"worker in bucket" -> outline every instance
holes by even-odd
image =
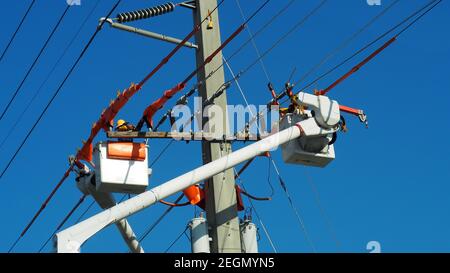
[[[122,119],[119,119],[117,122],[116,131],[122,132],[126,132],[135,131],[136,129],[134,125]]]
[[[121,132],[131,132],[136,130],[135,126],[133,124],[129,123],[122,119],[119,119],[115,128],[116,131]],[[118,141],[125,142],[131,142],[134,141],[130,138],[118,138]]]

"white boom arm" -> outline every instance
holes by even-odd
[[[56,252],[60,253],[73,252],[79,252],[82,244],[92,236],[104,228],[146,208],[156,203],[161,200],[213,176],[261,154],[265,152],[277,149],[279,145],[283,144],[302,136],[317,136],[326,135],[336,132],[336,126],[333,128],[318,125],[330,120],[329,118],[319,117],[322,112],[318,112],[315,118],[309,118],[299,122],[293,126],[271,135],[266,138],[195,169],[162,184],[152,189],[125,201],[77,224],[60,232],[55,235]],[[329,109],[330,103],[334,104],[335,101],[326,101],[329,103],[323,103],[322,99],[311,103],[307,103],[307,98],[303,103],[311,106],[316,105],[320,108],[324,106]],[[339,115],[339,110],[332,111],[334,116]],[[298,102],[302,103],[301,97]],[[317,105],[319,101],[321,105]],[[333,110],[337,108],[332,107]]]

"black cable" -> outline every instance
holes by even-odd
[[[241,190],[241,193],[249,198],[253,200],[260,201],[270,201],[271,199],[271,197],[257,197],[248,193],[248,192]]]
[[[307,241],[314,253],[316,253],[316,250],[311,238],[310,237],[308,232],[307,231],[306,226],[302,217],[299,211],[295,205],[291,196],[287,188],[287,186],[278,169],[273,159],[269,154],[269,157],[274,167],[276,174],[277,174],[280,185],[284,192],[288,200],[289,204],[295,215],[297,220],[298,221]]]
[[[400,31],[396,36],[397,37],[398,37],[406,31],[411,27],[419,20],[433,9],[439,4],[443,1],[441,0],[438,1],[438,2],[429,8],[423,13],[415,19]]]
[[[155,159],[153,160],[149,166],[150,167],[152,167],[160,158],[166,151],[174,141],[174,139],[172,138],[161,151]]]
[[[29,68],[25,75],[25,76],[20,83],[13,94],[13,95],[7,104],[2,113],[0,116],[0,121],[1,121],[10,107],[16,97],[21,89],[23,85],[41,56],[53,36],[58,28],[60,24],[66,15],[71,6],[72,5],[67,5],[59,19],[44,44],[41,48],[38,54]]]
[[[261,218],[253,203],[252,199],[247,196],[247,198],[249,202],[251,207],[255,213],[267,238],[275,254],[276,252],[277,254],[277,250],[268,231]],[[240,185],[246,192],[246,189],[241,176],[236,174],[238,173],[236,171],[234,168],[234,171],[236,175],[237,181],[241,182],[240,183]]]
[[[169,206],[158,219],[151,225],[149,227],[138,240],[141,244],[143,241],[154,229],[163,219],[174,207],[175,206]],[[178,204],[184,196],[184,194],[181,194],[175,201],[175,202],[173,203]]]
[[[337,47],[329,53],[318,63],[314,66],[302,76],[299,80],[294,83],[294,87],[295,86],[302,82],[326,63],[330,59],[336,55],[339,52],[345,48],[355,39],[361,34],[365,31],[377,21],[397,4],[401,0],[396,0],[385,8],[361,28],[350,37]],[[281,99],[281,97],[277,99]],[[285,94],[287,93],[282,93]]]
[[[255,64],[259,62],[259,60],[263,58],[282,42],[285,39],[291,34],[295,31],[301,26],[311,17],[329,0],[322,0],[319,4],[304,17],[299,21],[287,32],[282,36],[268,49],[251,64],[245,69],[240,73],[242,74],[248,71],[247,70],[251,69]]]
[[[36,121],[32,127],[29,131],[24,139],[0,175],[1,179],[5,173],[14,160],[17,155],[20,151],[28,139],[31,134],[38,124],[50,106],[53,101],[56,97],[71,74],[91,44],[103,25],[106,21],[105,19],[97,28],[92,36],[71,68],[64,79],[61,83],[44,109],[41,113]],[[123,0],[118,0],[115,4],[111,9],[108,14],[105,18],[108,18],[121,2]]]
[[[91,208],[95,203],[95,200],[93,200],[89,205],[78,218],[75,222],[75,224],[79,223],[84,216]]]
[[[268,158],[268,174],[267,181],[269,186],[271,190],[270,198],[271,197],[273,197],[275,192],[274,189],[274,188],[271,182],[271,160],[269,156]]]
[[[75,222],[75,224],[78,224],[84,216],[91,208],[95,203],[95,200],[93,200],[89,205],[78,218]],[[120,203],[124,200],[127,195],[125,194],[124,194],[121,199],[120,199],[118,203]]]
[[[177,243],[178,241],[185,233],[188,228],[187,226],[183,231],[170,245],[164,252],[165,253],[166,253],[171,249],[174,244],[175,246],[176,241]]]
[[[45,79],[34,94],[33,96],[14,123],[12,127],[8,130],[6,135],[0,144],[0,149],[3,147],[4,143],[8,140],[12,133],[16,128],[21,121],[23,117],[39,94],[53,73],[59,65],[63,58],[67,53],[69,49],[74,43],[76,39],[81,32],[88,20],[92,15],[96,8],[100,2],[100,0],[98,0],[93,7],[90,12],[85,18],[83,22],[80,26],[76,33],[66,47],[50,71],[47,75]]]
[[[32,1],[29,6],[26,12],[23,16],[19,24],[9,41],[1,56],[0,57],[0,63],[12,43],[20,29],[25,20],[33,6],[35,2],[35,0],[32,0]]]
[[[43,244],[40,248],[38,252],[39,253],[41,252],[48,243],[53,237],[63,226],[70,218],[73,214],[79,207],[82,204],[86,197],[86,195],[83,195],[77,202],[74,206],[62,221],[53,232],[49,237]]]

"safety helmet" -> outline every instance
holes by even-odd
[[[117,128],[127,123],[124,121],[126,120],[120,119],[117,121],[117,125],[116,128]]]

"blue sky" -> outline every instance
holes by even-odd
[[[384,252],[450,252],[450,220],[448,216],[450,188],[449,147],[445,138],[450,134],[448,123],[450,91],[448,72],[450,62],[450,40],[447,29],[450,7],[447,0],[440,5],[374,60],[330,93],[331,97],[346,105],[364,109],[369,116],[370,128],[366,129],[354,118],[348,118],[349,133],[341,134],[335,146],[337,158],[325,169],[283,164],[280,151],[272,153],[296,205],[300,211],[311,239],[318,252],[367,252],[366,245],[371,240],[379,241]],[[172,49],[173,45],[123,32],[105,26],[13,164],[0,182],[2,216],[0,250],[6,252],[67,168],[67,159],[88,135],[90,127],[118,90],[140,80]],[[331,1],[264,59],[271,80],[279,90],[294,67],[298,68],[294,78],[298,79],[329,52],[350,36],[392,1],[382,0],[382,6],[368,6],[365,0]],[[0,66],[2,96],[0,106],[4,107],[67,4],[63,0],[37,2]],[[8,131],[38,88],[96,1],[82,0],[81,5],[72,7],[8,113],[1,122],[3,133]],[[103,0],[99,4],[78,37],[21,122],[1,148],[0,167],[3,168],[63,78],[96,27],[99,18],[105,15],[115,1]],[[311,251],[281,188],[273,174],[271,181],[275,187],[273,201],[254,203],[279,252],[307,252]],[[118,116],[136,122],[145,107],[165,90],[181,80],[195,68],[194,50],[182,49],[127,105]],[[36,252],[80,196],[72,175],[66,182],[28,233],[14,249],[18,252]],[[200,144],[176,142],[154,167],[150,183],[152,187],[202,164]],[[403,0],[311,77],[307,81],[330,68],[427,2],[423,0]],[[194,207],[184,207],[173,210],[142,244],[147,252],[161,252],[167,248],[194,215]],[[192,14],[187,10],[178,7],[174,13],[129,24],[182,39],[192,28]],[[255,41],[262,52],[320,1],[298,0]],[[256,66],[239,81],[249,101],[254,104],[263,104],[271,98],[266,88],[267,81],[260,66]],[[84,245],[82,252],[126,252],[126,247],[115,227],[109,227],[95,236]],[[0,50],[5,47],[30,1],[5,1],[2,6],[4,23],[0,41]],[[242,175],[248,189],[254,195],[265,195],[271,191],[267,181],[267,159],[260,158]],[[235,0],[227,0],[220,9],[222,38],[228,37],[242,21]],[[129,218],[139,236],[166,208],[162,205],[157,205]],[[250,24],[253,33],[287,2],[277,0],[270,3]],[[230,63],[235,71],[243,69],[257,57],[250,44]],[[361,56],[319,82],[316,88],[324,88],[362,59]],[[158,1],[123,1],[117,11],[127,11],[162,3]],[[249,38],[244,31],[224,51],[225,58]],[[234,85],[227,93],[230,104],[244,104],[242,97]],[[151,140],[150,156],[154,158],[165,144],[165,140]],[[245,13],[249,15],[263,1],[241,1]],[[189,242],[183,237],[170,251],[190,252]],[[267,239],[261,230],[260,252],[272,252]],[[89,198],[67,224],[71,225],[89,203]],[[96,206],[88,215],[100,212]],[[341,244],[336,245],[332,232]],[[97,140],[105,139],[101,133]]]

